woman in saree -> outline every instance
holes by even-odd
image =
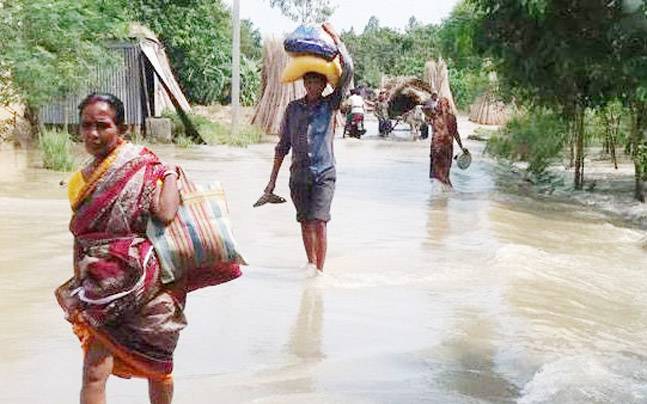
[[[450,179],[450,173],[453,157],[453,143],[454,138],[462,150],[466,154],[470,152],[463,145],[457,127],[457,120],[455,115],[451,112],[448,99],[444,97],[440,99],[436,108],[426,108],[425,111],[432,126],[432,133],[430,156],[430,179],[439,181],[442,185],[444,189],[451,190],[452,186]]]
[[[146,227],[150,216],[167,223],[174,219],[179,206],[178,171],[162,162],[147,148],[131,144],[120,138],[126,131],[123,103],[111,94],[91,94],[80,105],[80,133],[86,150],[93,158],[92,162],[72,176],[68,189],[73,213],[70,226],[74,239],[74,277],[56,290],[56,296],[81,343],[84,351],[82,387],[80,397],[81,404],[105,404],[105,383],[111,374],[126,378],[141,377],[148,379],[150,402],[154,404],[171,404],[173,390],[172,373],[174,352],[180,332],[187,324],[183,313],[186,290],[181,281],[165,286],[159,280],[160,267],[151,243],[146,237]]]

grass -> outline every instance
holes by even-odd
[[[141,132],[131,131],[126,136],[127,140],[128,140],[134,144],[137,144],[143,146],[150,146],[150,142],[145,138]]]
[[[42,152],[42,155],[44,168],[59,171],[72,171],[76,166],[72,148],[74,143],[68,133],[60,130],[46,130],[39,135],[39,146]]]
[[[263,132],[255,126],[251,125],[242,125],[237,136],[232,137],[230,127],[221,123],[212,121],[203,116],[191,113],[188,117],[194,125],[204,141],[209,145],[226,145],[240,147],[246,147],[252,144],[258,143],[262,140]],[[168,112],[163,115],[173,121],[173,132],[174,142],[181,147],[190,147],[192,140],[187,137],[183,124],[176,113]]]
[[[178,135],[180,136],[176,136],[173,140],[174,144],[180,148],[186,149],[190,148],[195,145],[195,144],[192,139],[184,135]]]

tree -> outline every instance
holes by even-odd
[[[408,21],[406,28],[406,31],[411,31],[421,27],[422,24],[417,19],[415,16],[411,16]]]
[[[342,39],[353,56],[355,68],[355,77],[357,82],[363,82],[373,86],[379,86],[383,74],[398,76],[421,76],[424,70],[425,62],[438,56],[438,50],[435,42],[437,27],[433,25],[424,25],[416,23],[404,32],[385,27],[380,27],[376,17],[371,17],[361,35],[356,35],[352,30],[342,33]]]
[[[95,66],[108,64],[112,59],[105,45],[110,41],[125,37],[127,25],[116,2],[109,0],[100,1],[86,0],[13,0],[0,6],[0,72],[4,72],[1,79],[0,103],[6,104],[17,99],[27,105],[27,117],[31,121],[34,132],[38,129],[38,109],[49,100],[75,90],[88,81]]]
[[[571,125],[575,167],[574,185],[576,189],[582,189],[584,181],[584,157],[585,131],[584,118],[586,109],[604,103],[608,92],[609,83],[607,79],[608,57],[612,50],[613,38],[608,35],[622,13],[621,2],[595,2],[583,0],[568,1],[564,0],[536,0],[520,2],[516,0],[470,0],[482,17],[477,23],[473,36],[482,55],[492,57],[496,62],[496,71],[500,73],[502,83],[510,90],[515,90],[528,101],[560,110],[568,119]]]
[[[134,18],[153,30],[164,44],[182,88],[192,102],[207,104],[220,100],[231,75],[231,23],[229,11],[221,0],[188,0],[180,2],[162,2],[155,0],[138,0],[130,3],[129,7]]]
[[[122,0],[126,9],[130,10],[131,17],[152,29],[164,44],[180,84],[191,102],[205,104],[229,101],[231,82],[231,12],[221,0],[186,0],[178,2],[151,0],[142,0],[130,1]],[[251,22],[243,20],[241,27],[241,51],[243,56],[242,99],[244,106],[254,102],[248,95],[257,94],[259,81],[256,76],[260,74],[257,61],[261,53],[260,35]]]
[[[251,21],[247,19],[243,19],[241,22],[241,54],[245,56],[247,59],[254,60],[260,60],[262,57],[262,37],[260,31],[255,27]]]
[[[375,16],[371,16],[368,21],[364,29],[363,33],[366,34],[373,32],[377,32],[380,28],[380,26],[379,19]]]
[[[334,6],[331,0],[269,0],[271,7],[277,8],[286,16],[294,21],[302,24],[323,23],[334,13],[336,6]]]

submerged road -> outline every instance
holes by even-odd
[[[540,202],[506,194],[496,179],[493,163],[480,155],[482,144],[466,141],[476,158],[468,171],[452,170],[453,194],[442,194],[428,180],[428,142],[406,142],[407,132],[395,132],[396,139],[382,140],[371,134],[362,140],[336,139],[338,181],[329,230],[329,253],[325,275],[316,277],[301,270],[305,257],[291,203],[251,208],[266,183],[272,163],[273,144],[262,144],[243,149],[219,147],[174,148],[166,146],[154,147],[163,158],[177,162],[197,181],[221,180],[226,188],[237,240],[250,265],[240,280],[190,294],[186,311],[190,326],[183,332],[176,354],[176,403],[626,403],[647,402],[647,292],[641,232],[617,226],[595,213],[565,205]],[[0,336],[0,403],[77,403],[81,379],[82,352],[53,297],[53,289],[71,275],[71,238],[67,230],[69,212],[59,174],[38,169],[36,154],[3,149],[0,153],[0,268],[0,311],[4,328]],[[109,404],[139,404],[147,402],[146,382],[112,378],[107,386]],[[287,163],[282,170],[276,193],[288,197]],[[459,126],[464,138],[473,128],[463,120]]]

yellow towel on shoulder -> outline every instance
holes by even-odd
[[[75,202],[85,185],[85,181],[82,174],[81,169],[72,174],[68,181],[67,192],[68,198],[71,205]]]

